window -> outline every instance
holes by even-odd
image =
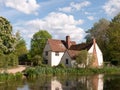
[[[55,56],[59,56],[59,52],[55,52]]]
[[[47,52],[46,50],[45,55],[48,56],[48,51]]]
[[[66,64],[68,64],[68,59],[66,59]]]
[[[48,60],[45,60],[44,63],[47,64],[48,64]]]

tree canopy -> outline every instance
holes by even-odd
[[[8,54],[14,51],[15,49],[15,44],[16,40],[14,36],[12,34],[12,27],[10,23],[6,18],[0,17],[0,47],[1,53],[6,54]]]
[[[112,60],[119,60],[120,63],[120,12],[118,15],[113,18],[111,22],[108,30],[107,31],[107,35],[109,39],[108,47],[109,55],[109,59]]]
[[[12,33],[12,26],[9,21],[5,18],[4,17],[0,17],[0,69],[2,67],[3,68],[7,68],[9,66],[14,66],[18,65],[18,59],[15,53],[16,39],[16,38]]]
[[[36,55],[38,55],[42,56],[43,50],[48,39],[53,37],[45,30],[41,30],[39,31],[34,34],[32,39],[31,40],[31,48],[30,52],[32,57]]]

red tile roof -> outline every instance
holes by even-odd
[[[56,51],[63,52],[67,49],[66,48],[64,44],[65,42],[62,40],[49,39],[48,38],[48,42],[52,51]]]
[[[63,52],[68,48],[66,48],[67,44],[66,46],[66,41],[62,40],[50,39],[48,39],[48,42],[52,51],[56,51]],[[71,45],[76,45],[76,42],[74,41],[70,41]]]
[[[71,46],[69,50],[78,50],[76,51],[85,50],[89,50],[93,43],[92,42],[90,43],[84,43],[73,45]]]
[[[72,53],[76,51],[86,50],[84,49],[89,50],[93,43],[92,41],[92,43],[88,43],[76,44],[76,42],[74,41],[70,41],[71,46],[69,47],[71,48],[67,49],[67,44],[65,40],[60,40],[52,39],[48,39],[48,42],[52,51],[54,51],[58,52],[56,51],[60,52],[64,52],[66,50],[70,50],[70,54],[72,51]]]

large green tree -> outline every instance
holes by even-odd
[[[104,60],[107,60],[108,59],[107,48],[108,39],[107,34],[107,30],[109,27],[110,21],[107,20],[103,18],[101,19],[97,22],[96,22],[92,28],[87,31],[88,35],[86,37],[87,42],[89,42],[93,39],[91,38],[95,38],[98,45],[102,51],[104,56]]]
[[[15,44],[16,40],[14,36],[12,34],[12,27],[10,23],[6,18],[0,17],[0,47],[1,53],[6,54],[8,54],[14,51],[15,49]]]
[[[15,53],[16,39],[16,38],[12,33],[12,26],[9,21],[5,18],[4,17],[0,17],[0,67],[4,68],[2,67],[14,66],[18,65],[18,60]]]
[[[16,37],[17,41],[16,39],[16,45],[15,49],[16,55],[17,55],[19,60],[21,63],[26,61],[27,59],[27,53],[28,53],[25,41],[20,35],[20,34],[19,30],[17,33],[16,31]]]
[[[109,41],[108,46],[109,56],[108,56],[110,60],[119,60],[120,63],[120,12],[118,15],[113,18],[111,22],[108,31],[107,29],[107,34]]]
[[[41,30],[39,31],[34,34],[32,39],[31,40],[31,48],[30,53],[33,58],[35,55],[39,55],[42,56],[43,50],[48,39],[53,37],[45,30]]]

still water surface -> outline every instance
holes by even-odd
[[[106,75],[101,74],[97,75],[83,76],[55,76],[49,77],[45,76],[41,76],[41,77],[35,80],[23,80],[14,82],[10,82],[2,83],[1,81],[0,86],[0,90],[120,90],[120,75]]]

